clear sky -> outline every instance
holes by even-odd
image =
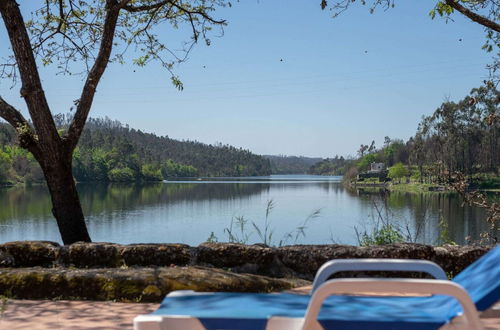
[[[185,86],[184,92],[177,91],[170,82],[170,75],[154,63],[145,68],[114,64],[109,66],[98,90],[90,116],[115,119],[141,130],[180,139],[196,140],[207,143],[221,142],[248,149],[256,153],[330,157],[336,155],[354,155],[360,144],[369,144],[373,139],[379,147],[385,136],[406,139],[413,135],[422,116],[431,114],[445,99],[459,100],[487,77],[486,64],[490,62],[490,55],[480,49],[485,39],[482,27],[455,13],[453,22],[446,23],[441,19],[430,20],[428,13],[436,2],[425,0],[399,1],[394,9],[369,14],[367,8],[357,5],[333,20],[330,12],[320,10],[320,0],[248,0],[234,3],[232,7],[221,10],[214,16],[229,20],[223,38],[212,37],[212,44],[208,47],[201,43],[194,47],[188,61],[175,68]],[[53,68],[43,68],[42,73],[44,87],[53,112],[68,112],[83,83],[81,77],[56,76]],[[0,80],[0,96],[27,113],[19,93],[19,85],[9,90],[10,82]],[[0,55],[6,56],[8,43],[3,23],[0,27]],[[164,34],[175,46],[179,41],[179,31],[169,30]],[[19,1],[23,7],[27,1]]]

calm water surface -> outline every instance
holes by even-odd
[[[260,228],[264,227],[266,206],[269,200],[274,200],[274,207],[269,216],[269,228],[273,230],[273,243],[278,244],[288,233],[297,234],[297,229],[312,212],[321,209],[318,217],[307,222],[304,235],[297,240],[289,238],[286,243],[324,244],[335,243],[358,244],[354,227],[361,231],[370,231],[377,222],[379,210],[384,219],[388,219],[421,242],[433,244],[437,242],[441,228],[439,224],[441,218],[447,224],[450,238],[458,243],[464,243],[466,237],[478,238],[480,233],[487,230],[483,210],[461,206],[458,196],[447,194],[419,194],[399,193],[381,194],[377,191],[349,191],[342,186],[340,177],[326,177],[302,175],[277,175],[268,177],[234,178],[223,178],[188,181],[173,181],[151,184],[79,184],[78,188],[92,240],[122,243],[144,243],[177,242],[195,245],[206,241],[212,232],[219,241],[228,241],[228,236],[224,229],[230,227],[231,220],[241,216],[248,220],[245,232],[249,236],[248,243],[261,242],[251,223],[255,222]],[[48,240],[61,242],[55,221],[51,215],[50,197],[44,186],[0,188],[0,242],[19,240]],[[233,229],[241,237],[240,232]]]

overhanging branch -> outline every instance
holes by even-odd
[[[157,9],[169,3],[171,3],[171,1],[161,1],[159,2],[154,4],[137,6],[127,5],[123,6],[123,9],[129,12],[142,12]]]
[[[175,1],[161,1],[154,4],[138,6],[127,5],[122,8],[129,12],[141,12],[148,11],[160,8],[165,5],[169,4],[174,7],[181,11],[186,13],[189,17],[192,22],[192,15],[198,15],[202,17],[208,21],[215,24],[224,24],[227,22],[224,20],[216,20],[203,11],[196,10],[192,10],[180,4]]]
[[[458,11],[473,21],[482,25],[490,29],[500,33],[500,25],[495,22],[468,9],[463,6],[456,0],[445,0],[446,4]]]
[[[20,127],[18,126],[28,125],[27,121],[22,115],[19,111],[9,104],[0,96],[0,117],[7,121],[7,122],[15,128]]]
[[[30,151],[34,154],[38,151],[37,140],[36,142],[35,136],[31,127],[28,122],[19,111],[12,106],[8,103],[0,96],[0,117],[7,121],[11,125],[15,128],[17,133],[18,133],[20,145],[24,148]]]

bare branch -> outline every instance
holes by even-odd
[[[186,12],[189,16],[191,21],[192,19],[192,15],[198,15],[202,17],[208,21],[215,24],[226,24],[226,20],[216,20],[214,19],[206,13],[202,11],[194,10],[190,10],[181,5],[178,4],[172,1],[172,5],[180,10]]]
[[[171,3],[171,1],[161,1],[159,2],[154,4],[148,5],[135,6],[129,5],[123,5],[123,9],[129,12],[140,12],[147,11],[160,8],[161,7],[167,4]]]
[[[15,60],[9,58],[9,59],[5,60],[7,61],[11,60],[11,63],[4,63],[0,64],[0,79],[4,78],[8,78],[12,80],[12,87],[16,84],[17,80],[17,65],[15,61]]]
[[[216,20],[203,11],[195,10],[191,10],[181,4],[179,4],[174,1],[161,1],[154,4],[149,5],[135,6],[128,5],[123,7],[124,10],[131,12],[140,12],[147,11],[160,8],[165,5],[169,4],[178,9],[186,13],[189,17],[192,25],[192,15],[198,15],[211,22],[215,24],[224,24],[227,22],[224,20]]]

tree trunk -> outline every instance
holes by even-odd
[[[85,222],[83,213],[75,183],[72,173],[71,164],[71,160],[67,161],[60,161],[44,169],[45,176],[51,196],[53,205],[52,212],[57,221],[58,227],[64,244],[67,245],[79,241],[90,242],[91,240]]]

